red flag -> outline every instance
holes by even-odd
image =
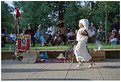
[[[18,9],[18,7],[16,7],[16,18],[20,17],[21,15]]]

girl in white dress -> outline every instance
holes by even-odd
[[[76,39],[78,42],[76,46],[74,48],[74,53],[76,57],[76,59],[78,63],[79,64],[75,67],[81,67],[79,66],[83,65],[84,60],[85,62],[89,62],[92,58],[88,52],[86,46],[86,45],[88,38],[89,34],[88,33],[88,29],[89,23],[87,19],[81,19],[79,22],[79,30],[77,32]],[[92,67],[92,63],[93,63],[91,60],[89,67],[90,69]]]

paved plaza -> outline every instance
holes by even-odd
[[[1,63],[2,63],[1,68],[1,80],[5,81],[8,80],[118,80],[119,82],[120,78],[120,60],[118,59],[106,59],[105,61],[97,62],[94,63],[97,64],[92,67],[94,68],[89,69],[87,68],[89,64],[90,63],[84,63],[84,66],[80,67],[81,68],[76,68],[77,63],[39,63],[29,64],[25,64],[19,61],[7,60],[2,60]]]

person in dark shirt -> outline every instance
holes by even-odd
[[[59,37],[63,40],[64,44],[66,44],[67,39],[66,35],[66,31],[64,27],[64,23],[61,19],[58,23],[58,31],[57,29]]]
[[[30,35],[31,36],[31,40],[33,43],[33,47],[35,47],[35,40],[34,36],[35,32],[32,28],[31,30],[31,24],[29,22],[28,27],[29,28],[25,30],[25,34]]]
[[[5,43],[6,43],[9,35],[7,31],[7,28],[5,27],[4,26],[1,30],[2,34],[1,35],[2,39],[1,37],[2,41],[2,47],[5,47]]]
[[[112,26],[112,30],[116,30],[117,32],[118,33],[120,29],[120,25],[118,21],[116,21]]]

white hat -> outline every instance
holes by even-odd
[[[89,24],[88,19],[83,19],[79,20],[79,28],[81,23],[82,24],[83,24],[85,29],[88,30]]]
[[[61,52],[57,58],[58,59],[66,59],[62,53]]]

